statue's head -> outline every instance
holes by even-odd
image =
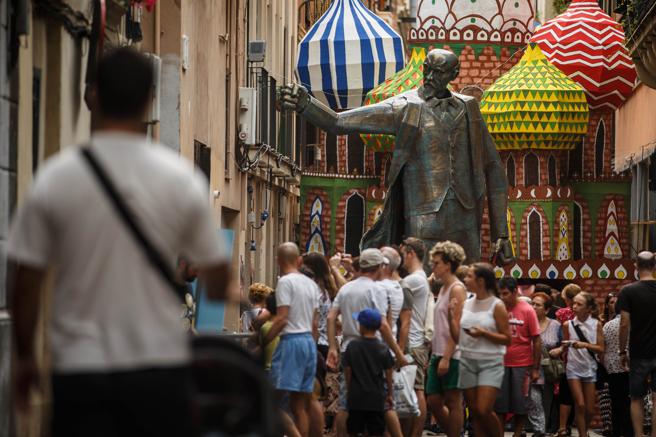
[[[433,49],[428,53],[424,62],[423,70],[424,76],[423,82],[425,88],[429,88],[435,93],[439,93],[443,92],[447,89],[447,85],[458,76],[460,67],[459,61],[456,55],[449,51],[441,49]]]

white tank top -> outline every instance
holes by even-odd
[[[474,327],[478,327],[494,333],[498,333],[496,322],[494,318],[494,311],[497,304],[502,304],[501,300],[493,296],[482,300],[477,299],[475,296],[465,301],[461,321],[461,327],[459,347],[462,358],[481,360],[486,359],[503,358],[506,351],[506,346],[494,343],[483,337],[475,338],[467,334],[464,330]]]
[[[596,375],[597,365],[597,361],[593,358],[588,349],[576,349],[570,346],[567,353],[567,368],[568,374],[572,373],[582,378],[593,377]],[[583,322],[576,318],[568,322],[568,330],[570,340],[579,341],[584,341],[579,336],[573,326],[578,326],[589,343],[593,344],[597,344],[597,325],[599,322],[590,315],[587,320]]]

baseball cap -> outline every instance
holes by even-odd
[[[382,253],[379,249],[371,248],[363,250],[359,257],[359,262],[360,268],[366,268],[375,267],[384,264],[389,263],[389,261]]]
[[[379,329],[381,324],[381,315],[379,311],[373,308],[366,308],[359,312],[354,312],[352,315],[354,319],[358,321],[358,323],[366,328],[371,329]]]

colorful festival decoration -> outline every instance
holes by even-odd
[[[426,54],[426,49],[422,47],[413,47],[410,59],[406,67],[370,91],[367,95],[364,101],[364,105],[378,103],[389,98],[407,91],[417,88],[422,84],[423,78],[423,64]],[[392,151],[395,143],[395,137],[392,135],[382,135],[364,134],[360,136],[366,146],[376,151]]]
[[[325,245],[325,241],[322,232],[322,223],[323,205],[320,198],[318,196],[313,203],[310,218],[310,237],[308,240],[306,247],[306,252],[311,253],[315,253],[326,254]]]
[[[299,44],[297,60],[297,72],[300,83],[309,89],[314,97],[334,109],[343,109],[359,107],[370,90],[404,67],[404,53],[402,39],[388,24],[362,4],[361,0],[334,0],[326,12],[311,28]]]
[[[539,44],[546,57],[557,67],[582,86],[586,91],[591,109],[604,107],[614,110],[621,106],[631,93],[636,81],[636,73],[634,65],[624,45],[625,35],[621,26],[601,9],[596,1],[586,0],[573,0],[566,11],[538,28],[530,40]]]
[[[563,209],[560,213],[558,218],[559,222],[559,227],[558,244],[556,258],[559,261],[565,261],[570,259],[569,239],[568,234],[569,225],[568,220],[567,212]]]
[[[617,212],[615,202],[611,201],[608,206],[607,213],[605,235],[604,254],[604,258],[613,259],[620,259],[623,255],[619,242],[619,232],[617,224]]]
[[[417,26],[410,31],[408,40],[412,43],[424,42],[431,43],[438,41],[444,44],[464,43],[469,44],[482,43],[523,44],[529,41],[534,24],[533,0],[499,0],[495,1],[485,0],[423,0],[420,4],[417,16]]]
[[[494,83],[483,95],[481,111],[499,150],[528,149],[574,149],[587,132],[589,112],[584,91],[581,86],[574,82],[549,62],[535,43],[530,43],[519,63]]]

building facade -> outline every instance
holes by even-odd
[[[12,68],[0,68],[0,120],[5,123],[0,136],[0,217],[0,255],[12,211],[19,205],[42,161],[63,149],[89,140],[94,120],[84,101],[90,53],[98,46],[98,34],[104,35],[104,49],[128,44],[151,56],[156,72],[153,106],[147,118],[148,136],[178,151],[183,158],[193,161],[206,175],[210,186],[208,201],[213,210],[217,230],[231,248],[233,273],[245,298],[250,284],[256,281],[275,286],[278,272],[274,257],[277,244],[286,241],[298,241],[299,152],[293,145],[297,135],[295,117],[279,113],[275,110],[276,87],[291,79],[297,40],[297,3],[292,0],[210,1],[157,0],[152,8],[122,0],[107,0],[104,20],[94,16],[99,1],[78,0],[10,2],[0,1],[0,25],[1,60],[16,67],[11,82],[8,75]],[[0,436],[10,435],[8,399],[10,351],[6,306],[4,256],[0,257],[0,322],[0,408],[0,432]],[[240,306],[211,305],[201,299],[198,308],[204,328],[214,332],[239,330]],[[34,398],[30,413],[12,421],[13,435],[35,436],[47,433],[48,386],[43,397]],[[244,121],[239,117],[249,110],[258,134],[256,145],[246,146],[240,139]],[[37,345],[44,375],[48,372],[48,350],[46,326],[40,317]],[[248,60],[252,41],[265,41],[264,61],[258,62]],[[25,3],[21,38],[11,26],[22,25],[8,4]],[[254,88],[257,107],[245,105],[242,88]],[[7,43],[8,34],[16,38],[14,45]],[[106,22],[104,30],[97,32],[100,21]],[[3,50],[15,46],[15,53]]]

